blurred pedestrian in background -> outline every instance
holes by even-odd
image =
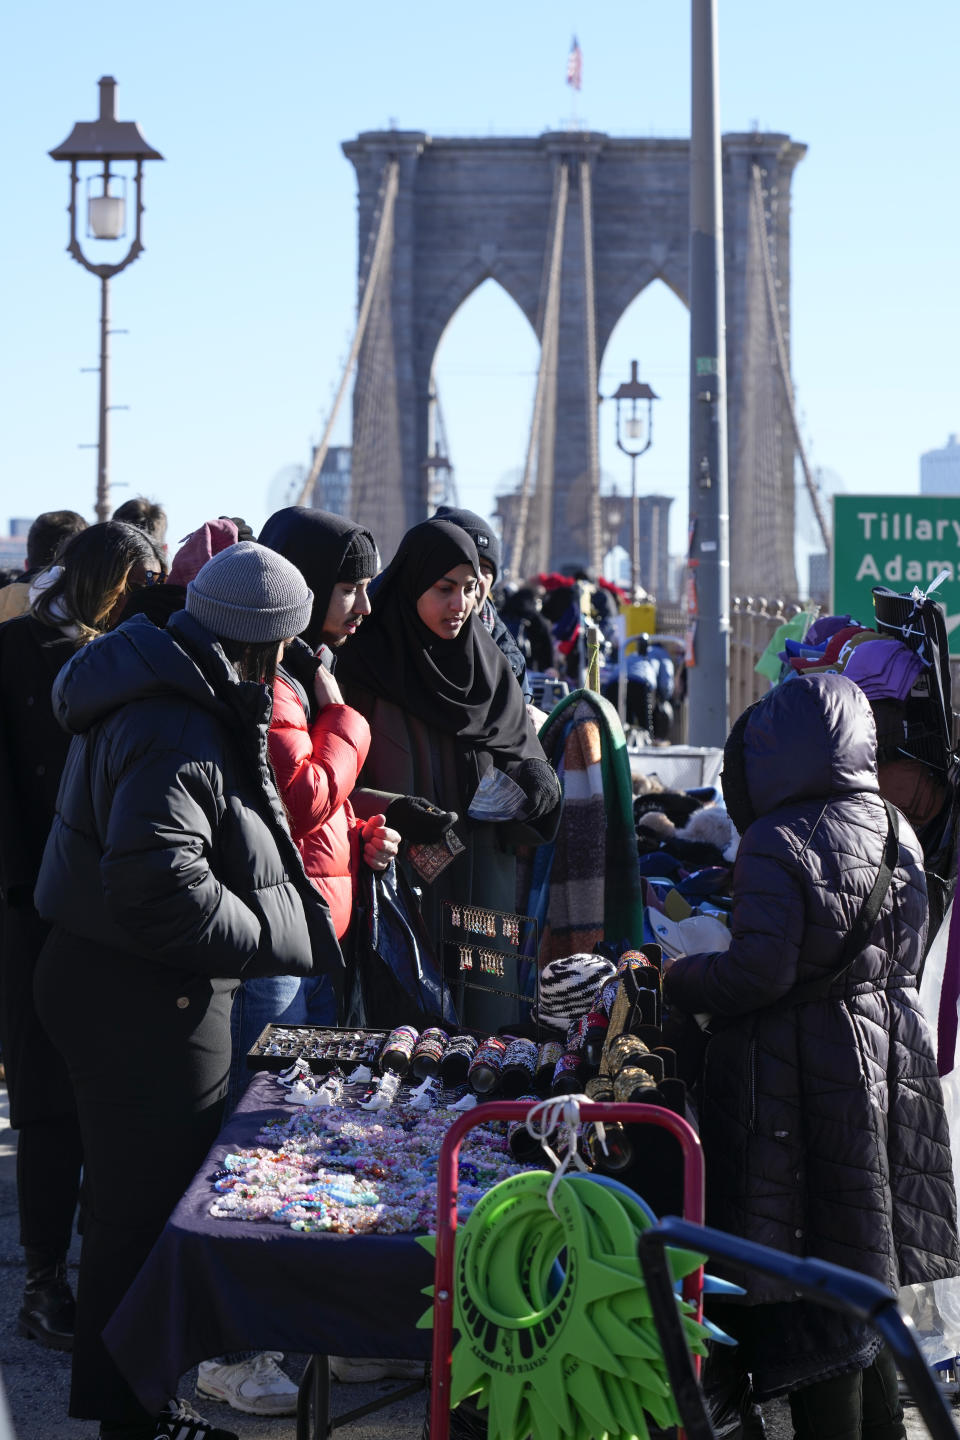
[[[14,581],[0,592],[0,623],[26,612],[29,607],[29,594],[31,585],[41,571],[53,562],[61,545],[88,526],[86,520],[75,511],[65,510],[44,512],[33,521],[27,536],[26,568]]]
[[[0,626],[0,1031],[13,1128],[18,1132],[17,1195],[28,1278],[18,1320],[21,1333],[56,1349],[72,1347],[75,1303],[65,1275],[78,1194],[82,1155],[75,1105],[66,1067],[37,1018],[33,996],[34,969],[49,928],[35,912],[33,895],[70,739],[54,718],[50,694],[57,673],[78,648],[109,628],[132,586],[143,583],[157,563],[152,545],[140,531],[114,521],[87,527],[83,523],[62,549],[60,563],[34,579],[32,612]],[[63,531],[59,521],[49,528]]]

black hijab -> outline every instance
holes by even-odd
[[[544,758],[529,724],[522,692],[504,656],[473,609],[456,638],[445,640],[435,635],[417,615],[417,599],[437,581],[457,566],[468,564],[479,579],[479,561],[476,548],[468,533],[450,522],[431,518],[406,533],[391,564],[378,579],[371,615],[346,645],[338,662],[338,675],[357,684],[473,748],[486,750],[499,757],[500,767],[527,758]]]
[[[348,550],[358,533],[368,539],[371,550],[375,550],[374,538],[365,527],[336,514],[292,505],[274,513],[265,524],[259,536],[259,543],[281,554],[300,571],[315,596],[311,619],[301,636],[314,652],[321,643],[323,626],[334,586]]]

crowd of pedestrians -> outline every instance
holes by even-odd
[[[169,559],[162,507],[139,498],[96,526],[69,510],[44,514],[30,528],[25,571],[0,590],[0,1035],[18,1151],[17,1179],[26,1279],[18,1326],[27,1338],[74,1353],[70,1415],[97,1421],[104,1440],[231,1440],[232,1434],[172,1395],[162,1414],[147,1414],[115,1366],[100,1336],[244,1086],[246,1052],[267,1022],[332,1024],[342,1017],[353,924],[362,876],[397,864],[420,887],[427,931],[439,935],[443,902],[515,911],[518,850],[550,845],[563,821],[565,783],[540,746],[532,677],[559,674],[581,683],[586,606],[614,644],[615,591],[581,576],[540,575],[505,593],[497,533],[473,512],[448,507],[410,530],[385,567],[369,529],[334,514],[292,506],[271,516],[257,537],[239,516],[205,520]],[[740,836],[728,950],[673,959],[664,994],[677,1013],[712,1017],[702,1119],[711,1221],[751,1239],[850,1265],[891,1285],[952,1277],[960,1268],[949,1140],[933,1051],[915,996],[927,929],[923,858],[908,821],[879,799],[874,715],[851,679],[820,673],[777,687],[736,725],[727,746],[723,783],[727,811]],[[897,1440],[905,1434],[891,1360],[866,1330],[759,1288],[728,1322],[759,1396],[789,1393],[798,1438]],[[291,1414],[297,1391],[273,1354],[213,1356],[200,1370],[199,1392],[256,1414]],[[679,679],[670,654],[641,637],[626,668],[627,718],[652,737],[667,738]],[[510,1020],[495,992],[468,991],[460,1023],[489,1032]],[[425,886],[408,846],[437,843],[456,833],[451,861]],[[83,1239],[76,1301],[66,1278],[66,1255],[80,1207]]]

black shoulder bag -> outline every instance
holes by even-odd
[[[375,872],[365,865],[361,867],[358,901],[351,931],[352,944],[345,987],[347,1025],[374,1028],[389,1028],[402,1023],[420,1027],[457,1024],[452,996],[425,925],[415,896],[398,862],[392,861],[385,871]]]
[[[899,854],[899,814],[889,801],[883,800],[889,825],[883,854],[875,881],[844,941],[840,954],[838,967],[827,974],[797,987],[767,1008],[790,1007],[811,1000],[825,998],[839,979],[846,974],[868,942],[896,868]]]

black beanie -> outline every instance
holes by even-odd
[[[357,529],[351,537],[337,572],[336,578],[338,582],[360,581],[371,578],[377,573],[378,565],[377,551],[371,535],[365,530]]]
[[[439,506],[433,518],[445,520],[457,526],[468,533],[474,542],[481,562],[485,560],[493,567],[495,581],[498,577],[501,565],[501,557],[500,542],[491,527],[482,517],[467,509],[445,506]]]

